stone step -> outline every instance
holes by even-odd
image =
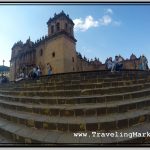
[[[103,146],[103,145],[108,144],[115,143],[113,144],[125,143],[129,144],[130,143],[135,143],[136,140],[136,146],[139,142],[139,144],[146,142],[146,137],[142,137],[134,136],[131,139],[131,134],[134,133],[141,133],[141,134],[145,133],[150,132],[150,123],[146,122],[147,123],[141,123],[126,129],[113,131],[109,133],[114,133],[116,137],[109,137],[111,136],[106,137],[102,136],[102,137],[97,136],[101,134],[97,134],[100,133],[104,134],[108,133],[107,134],[110,132],[99,131],[87,132],[78,132],[78,133],[79,134],[83,136],[75,136],[77,132],[69,132],[55,131],[51,131],[43,129],[38,129],[26,127],[25,125],[17,124],[7,120],[0,118],[0,128],[1,134],[5,135],[5,137],[13,139],[16,143],[17,144],[22,143],[22,147],[28,144],[31,146],[34,143],[41,145],[52,144],[57,145],[62,143],[67,144],[79,144],[85,144],[85,146],[87,146],[93,143]],[[128,134],[128,136],[123,137],[126,133],[130,133],[130,138]]]
[[[150,88],[150,83],[145,83],[147,84],[142,84],[130,85],[126,86],[110,87],[102,88],[90,89],[86,89],[81,91],[81,95],[96,95],[100,94],[98,95],[102,94],[100,95],[111,94],[115,94],[128,92],[132,92],[145,89]]]
[[[14,146],[15,144],[15,143],[12,139],[4,137],[4,136],[0,134],[0,147],[7,146]]]
[[[145,77],[149,75],[150,73],[145,71],[124,71],[111,73],[110,71],[93,71],[91,72],[82,72],[76,73],[78,72],[74,73],[60,74],[51,75],[53,76],[49,77],[43,77],[39,78],[43,81],[45,81],[46,78],[46,80],[49,79],[55,80],[54,79],[57,81],[60,80],[72,79],[79,80],[91,79],[99,77],[104,78],[109,78],[107,77],[112,78],[121,77],[123,78],[133,76]]]
[[[24,85],[26,86],[27,85],[31,86],[32,85],[34,86],[38,84],[38,85],[48,83],[52,85],[65,85],[69,84],[70,85],[75,84],[79,84],[84,83],[82,84],[89,83],[96,83],[109,82],[113,82],[115,78],[115,81],[122,81],[135,80],[144,79],[148,79],[149,81],[149,78],[145,77],[138,77],[130,76],[132,77],[127,77],[121,78],[123,77],[113,78],[100,78],[100,77],[84,80],[75,80],[72,78],[73,79],[62,80],[64,79],[57,81],[56,79],[56,81],[51,79],[50,81],[48,80],[45,82],[40,80],[36,80],[36,82],[35,83],[31,83],[32,81],[31,79],[30,82],[26,81],[24,81]],[[17,84],[17,87],[18,85],[23,86],[22,82],[21,84]]]
[[[43,97],[48,96],[72,96],[81,95],[81,90],[61,90],[45,91],[46,90],[40,91],[10,91],[0,90],[0,93],[6,95],[21,96],[39,96]]]
[[[101,116],[75,117],[69,117],[49,116],[31,113],[19,111],[15,111],[8,109],[0,107],[0,117],[19,124],[24,124],[29,127],[32,127],[38,129],[42,129],[55,130],[72,132],[85,131],[95,131],[99,130],[110,131],[118,129],[128,128],[139,123],[146,122],[149,120],[149,107],[146,109],[134,110],[127,112],[122,113],[110,114],[106,116]]]
[[[75,104],[96,103],[100,103],[113,101],[119,101],[131,99],[140,98],[148,97],[150,94],[150,89],[143,89],[145,90],[141,90],[132,92],[121,93],[117,94],[113,94],[109,95],[109,94],[102,95],[98,95],[78,96],[66,96],[68,97],[60,96],[47,97],[33,96],[20,96],[6,95],[0,94],[0,99],[13,101],[25,103],[29,103],[46,104],[52,104],[50,105],[57,104]]]
[[[109,95],[116,93],[115,94],[128,92],[132,92],[136,91],[150,88],[150,83],[148,83],[144,84],[131,85],[125,86],[112,87],[100,88],[91,89],[79,90],[43,90],[37,91],[33,90],[27,91],[14,91],[2,90],[1,88],[0,93],[1,93],[5,95],[28,96],[39,96],[43,97],[48,96],[73,96],[90,95],[104,95],[108,93],[109,93]]]
[[[118,102],[119,101],[105,103],[101,103],[85,104],[75,104],[77,105],[71,104],[64,104],[60,105],[56,104],[57,105],[41,104],[40,105],[38,104],[27,103],[25,104],[20,102],[16,102],[5,100],[0,100],[0,106],[4,108],[12,109],[13,110],[24,111],[34,113],[51,116],[92,116],[92,115],[94,116],[107,115],[111,113],[120,113],[129,111],[134,109],[138,109],[150,106],[150,97],[147,97],[147,98],[140,99],[142,98],[132,99],[126,100]]]
[[[80,83],[82,81],[92,83],[94,81],[104,82],[105,80],[110,82],[114,80],[114,77],[117,81],[122,80],[130,80],[144,78],[142,79],[149,78],[150,74],[149,72],[132,71],[132,73],[129,72],[129,74],[123,74],[126,72],[118,72],[114,74],[113,74],[109,72],[105,72],[107,73],[102,76],[101,77],[101,72],[90,72],[90,75],[88,71],[88,73],[77,73],[73,74],[67,73],[69,74],[64,74],[64,77],[59,75],[60,74],[52,75],[51,77],[47,77],[45,76],[40,78],[40,80],[25,80],[21,82],[17,83],[17,85],[21,85],[22,86],[24,84],[31,84],[32,81],[33,85],[37,83],[46,83],[48,82],[52,84],[52,83],[56,84],[58,82],[60,84],[65,84],[70,83],[68,84]]]
[[[58,132],[43,130],[38,130],[34,128],[30,128],[22,124],[17,124],[12,122],[5,119],[0,118],[0,128],[1,134],[8,138],[11,138],[17,144],[23,143],[25,146],[28,142],[28,144],[35,143],[39,144],[43,143],[54,143],[58,137],[58,135],[60,136],[63,132],[56,131]],[[51,138],[48,137],[51,136]]]
[[[33,86],[34,85],[25,85],[21,87],[22,86],[16,87],[18,86],[1,87],[0,88],[0,89],[7,90],[23,91],[38,90],[66,90],[83,89],[92,89],[99,88],[110,87],[127,86],[132,85],[143,84],[147,83],[147,85],[150,81],[150,80],[144,79],[141,79],[139,80],[120,81],[107,82],[97,83],[84,83],[84,84],[82,83],[78,84],[62,85],[52,85],[49,83],[47,83],[43,84],[45,83],[38,84],[37,82],[37,84]]]

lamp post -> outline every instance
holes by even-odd
[[[3,67],[4,65],[5,59],[4,61],[3,59]]]
[[[3,70],[4,68],[4,64],[5,60],[3,60]],[[4,73],[4,69],[2,73],[3,75]]]

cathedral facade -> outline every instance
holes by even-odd
[[[47,75],[47,66],[45,66],[49,63],[52,67],[52,71],[55,75],[55,73],[76,72],[82,71],[99,70],[104,70],[105,68],[105,64],[103,64],[97,59],[88,61],[85,57],[80,56],[82,55],[76,52],[76,43],[77,41],[74,36],[74,24],[71,18],[62,11],[62,12],[58,14],[54,14],[54,17],[49,19],[47,23],[48,29],[48,35],[45,36],[35,42],[31,42],[30,38],[24,43],[20,41],[14,44],[12,48],[12,51],[10,63],[10,80],[14,80],[17,76],[17,74],[23,72],[27,74],[31,71],[34,66],[40,66],[42,73],[42,75]],[[137,66],[139,61],[136,57],[132,59],[124,61],[124,68],[132,69],[136,69],[136,65]]]
[[[69,15],[66,15],[62,10],[62,12],[58,14],[54,14],[54,17],[49,19],[47,23],[48,27],[48,35],[43,37],[35,42],[32,42],[29,37],[25,44],[20,41],[14,44],[12,48],[10,71],[11,76],[11,80],[14,80],[17,75],[18,72],[19,74],[22,70],[26,73],[27,73],[31,70],[33,66],[40,66],[43,75],[47,75],[47,69],[45,65],[49,63],[52,67],[52,72],[55,73],[62,73],[67,72],[82,71],[95,69],[99,69],[98,68],[96,64],[92,64],[82,58],[76,51],[76,43],[77,41],[74,36],[74,25],[73,21],[69,18]]]

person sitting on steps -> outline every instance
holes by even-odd
[[[116,56],[115,55],[115,60],[113,61],[112,66],[111,72],[118,71],[120,71],[121,70],[123,66],[122,61],[123,61],[121,55],[120,57]]]

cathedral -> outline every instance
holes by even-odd
[[[66,14],[62,11],[61,13],[57,14],[55,13],[53,18],[50,18],[47,23],[48,29],[48,35],[44,36],[35,42],[32,42],[29,37],[25,44],[21,41],[19,41],[13,45],[12,50],[10,64],[10,80],[15,80],[15,79],[19,73],[23,72],[27,74],[32,70],[34,66],[40,66],[42,73],[42,75],[47,75],[47,66],[45,65],[49,64],[52,66],[52,70],[53,74],[59,73],[74,72],[86,71],[99,70],[104,70],[105,68],[105,64],[103,64],[98,60],[100,59],[95,58],[95,60],[91,60],[89,61],[86,57],[82,57],[82,55],[76,51],[76,43],[77,41],[74,36],[74,24],[71,18]],[[124,68],[133,69],[137,69],[138,67],[139,60],[136,56],[132,54],[129,60],[124,60],[123,63]]]

